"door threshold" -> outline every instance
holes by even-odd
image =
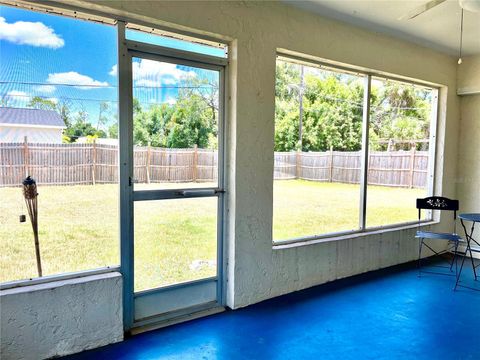
[[[158,329],[188,321],[215,314],[225,311],[225,307],[215,304],[212,308],[212,304],[204,304],[208,306],[197,306],[181,310],[176,314],[170,314],[170,316],[165,319],[165,315],[161,315],[154,317],[138,321],[133,328],[128,331],[128,335],[136,335],[145,332]]]

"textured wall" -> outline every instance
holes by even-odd
[[[459,90],[466,89],[475,90],[476,94],[466,95],[462,96],[460,102],[460,136],[458,158],[457,196],[460,201],[461,212],[480,212],[480,108],[480,55],[463,58],[463,64],[458,66],[458,81],[457,85]],[[476,238],[480,237],[480,229],[476,229]]]
[[[333,242],[326,242],[285,249],[273,249],[272,244],[272,225],[275,63],[277,49],[282,48],[318,57],[424,80],[443,85],[440,103],[441,116],[437,139],[439,154],[436,164],[437,181],[436,194],[455,196],[455,185],[459,108],[456,94],[456,59],[394,38],[364,30],[302,11],[276,2],[154,1],[96,1],[87,6],[114,14],[140,18],[183,31],[187,30],[224,39],[230,46],[230,73],[228,111],[228,148],[227,229],[228,269],[227,302],[230,307],[240,307],[271,297],[345,276],[414,259],[416,244],[410,234],[400,231]],[[68,1],[81,5],[83,1]]]
[[[77,279],[61,281],[1,291],[0,302],[1,325],[0,329],[1,347],[1,360],[15,359],[36,360],[65,355],[123,340],[123,331],[121,295],[122,280],[120,273],[111,273]]]
[[[458,67],[457,73],[458,77],[457,82],[458,94],[470,94],[474,93],[479,94],[480,92],[480,55],[476,55],[474,56],[469,56],[462,59],[464,61]]]
[[[457,195],[461,202],[461,211],[470,212],[480,212],[480,118],[480,94],[463,96],[461,102],[461,126],[459,152],[458,157],[459,171],[457,191]]]

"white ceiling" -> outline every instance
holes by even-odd
[[[425,4],[429,0],[314,0],[310,1],[298,0],[280,0],[285,3],[323,16],[332,18],[375,31],[380,32],[438,50],[451,55],[458,55],[459,48],[461,9],[457,0],[449,0],[410,20],[399,20],[399,18],[419,6]],[[480,12],[475,13],[464,11],[463,55],[480,54]]]

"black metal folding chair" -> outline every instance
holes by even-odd
[[[453,211],[453,216],[454,224],[452,233],[445,233],[425,231],[418,230],[415,237],[419,239],[418,274],[420,277],[422,272],[443,275],[453,276],[457,277],[458,271],[458,267],[457,260],[458,256],[457,252],[459,244],[463,239],[456,232],[456,224],[457,212],[459,208],[459,201],[442,197],[432,196],[434,197],[420,198],[416,200],[416,207],[418,210],[418,214],[419,226],[421,219],[421,210],[430,210]],[[449,267],[450,273],[429,271],[422,271],[422,249],[425,245],[434,255],[438,256],[453,251],[454,256],[453,257]],[[434,240],[447,240],[449,245],[446,250],[440,251],[435,250],[425,242],[425,239]],[[451,274],[454,263],[455,263],[455,274]],[[444,266],[435,266],[438,267],[446,267]]]

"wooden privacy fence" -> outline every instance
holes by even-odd
[[[274,179],[302,179],[315,181],[349,183],[356,184],[360,183],[361,161],[361,152],[326,151],[328,152],[275,152]],[[368,183],[372,185],[392,186],[396,187],[423,188],[427,186],[428,164],[429,151],[396,151],[369,152],[369,160]]]
[[[0,187],[11,186],[19,186],[24,177],[28,174],[33,176],[39,184],[48,185],[92,184],[114,183],[118,182],[118,146],[99,144],[42,144],[26,143],[0,143]],[[134,148],[134,177],[136,182],[143,183],[170,182],[209,182],[217,180],[218,155],[216,150],[192,148],[188,149],[171,149],[146,146]],[[327,182],[360,183],[361,152],[348,152],[329,151],[325,152],[275,152],[274,179],[302,179]],[[401,151],[370,152],[369,157],[369,184],[406,187],[425,187],[427,183],[428,159],[428,151]]]
[[[118,145],[91,144],[52,144],[24,143],[0,143],[0,186],[19,186],[27,174],[33,176],[39,184],[48,185],[94,184],[118,183]],[[134,177],[136,182],[143,183],[166,182],[200,182],[215,181],[217,177],[217,151],[209,149],[174,149],[147,147],[134,147]]]

